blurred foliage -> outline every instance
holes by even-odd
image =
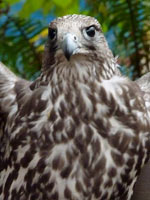
[[[41,46],[45,40],[45,36],[47,35],[43,26],[42,27],[40,22],[34,22],[30,20],[25,20],[14,17],[8,17],[6,22],[1,26],[0,33],[0,59],[9,66],[12,66],[12,70],[16,73],[20,74],[21,76],[25,78],[29,78],[33,76],[41,67],[41,56],[43,49]]]
[[[10,67],[14,72],[25,78],[34,79],[39,73],[42,61],[42,53],[44,48],[44,44],[47,36],[47,30],[48,22],[56,16],[60,16],[68,14],[79,13],[94,16],[99,20],[101,24],[114,55],[119,55],[119,62],[122,67],[121,69],[123,73],[135,79],[150,70],[150,0],[108,0],[65,0],[66,1],[58,0],[0,0],[0,60]]]
[[[112,48],[115,54],[119,55],[120,59],[120,63],[125,66],[130,68],[133,72],[132,77],[136,78],[149,71],[150,69],[150,0],[108,0],[110,1],[102,0],[97,0],[93,1],[91,0],[87,0],[91,7],[90,14],[97,17],[101,22],[106,32],[111,31],[115,38],[114,44]]]
[[[32,0],[21,1],[17,0],[1,0],[0,3],[0,60],[10,67],[12,71],[13,71],[22,77],[28,79],[35,79],[39,75],[39,71],[41,67],[42,59],[42,55],[44,48],[44,44],[47,37],[47,29],[48,23],[44,21],[47,15],[51,20],[55,16],[60,16],[65,15],[67,9],[67,14],[79,13],[80,2],[78,1],[67,0],[63,2],[59,0],[51,0],[53,1],[41,0],[38,1]],[[42,19],[37,19],[38,15],[40,15]],[[18,8],[17,12],[13,11]],[[36,14],[37,17],[31,15]],[[18,9],[19,6],[22,9]],[[35,13],[39,11],[41,13]]]

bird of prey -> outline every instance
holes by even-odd
[[[45,49],[41,74],[35,81],[31,83],[17,77],[9,71],[1,64],[0,69],[0,115],[1,119],[0,128],[0,200],[114,200],[128,200],[132,198],[133,188],[140,171],[149,158],[150,144],[150,117],[144,97],[144,93],[137,83],[131,81],[127,78],[121,76],[115,59],[107,44],[100,25],[97,20],[89,16],[77,15],[70,15],[58,18],[51,22],[49,26],[48,38]]]

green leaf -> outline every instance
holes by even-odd
[[[44,4],[43,2],[42,10],[44,15],[49,14],[51,11],[53,7],[54,9],[54,5],[52,1],[49,1],[45,0]]]
[[[66,0],[62,2],[62,0],[53,0],[53,3],[57,6],[62,7],[60,8],[65,8],[69,6],[71,4],[72,0]]]
[[[55,15],[57,16],[61,16],[69,14],[76,14],[74,13],[78,14],[80,9],[80,7],[79,0],[74,1],[72,0],[70,4],[64,9],[65,8],[61,9],[60,8],[59,6],[55,6]]]
[[[23,6],[23,7],[19,13],[20,17],[25,18],[29,17],[30,15],[31,14],[36,11],[42,8],[42,6],[45,0],[40,0],[35,2],[35,0],[26,0]]]
[[[6,0],[4,1],[10,5],[14,4],[20,1],[21,0]]]

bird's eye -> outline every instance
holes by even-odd
[[[48,35],[48,37],[52,40],[56,38],[57,30],[52,28],[49,28]]]
[[[89,37],[94,37],[95,33],[95,31],[96,31],[94,26],[90,26],[86,28],[86,32]]]

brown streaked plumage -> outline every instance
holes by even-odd
[[[149,200],[150,194],[150,163],[150,159],[149,162],[144,167],[141,172],[140,176],[138,178],[134,188],[134,192],[133,195],[132,200]],[[150,111],[150,78],[150,73],[146,73],[148,74],[142,76],[141,78],[136,81],[138,85],[139,85],[141,89],[144,93],[144,98],[148,111]]]
[[[96,19],[87,16],[79,15],[70,15],[56,19],[50,23],[48,38],[45,48],[42,71],[40,77],[32,83],[19,79],[10,72],[3,66],[0,67],[0,109],[1,119],[0,142],[0,158],[1,162],[0,175],[0,200],[31,200],[35,199],[40,200],[114,200],[129,200],[132,195],[132,190],[141,169],[149,158],[150,142],[150,116],[143,96],[144,92],[140,88],[136,82],[133,82],[121,76],[117,66],[116,60],[113,56],[108,46],[103,34],[100,26]]]

